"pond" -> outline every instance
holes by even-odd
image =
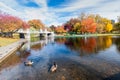
[[[39,38],[35,39],[37,38],[32,39],[32,41],[28,41],[22,48],[9,57],[8,58],[0,67],[0,80],[120,80],[120,37],[118,36],[103,36],[105,37],[99,36],[101,37],[83,37],[63,38],[54,38],[56,39],[50,38],[40,40]],[[56,72],[50,72],[50,68],[54,61],[55,62],[56,62],[58,66]],[[32,66],[25,66],[24,63],[27,60],[31,60],[34,62]]]

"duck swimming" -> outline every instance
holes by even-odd
[[[31,60],[23,63],[27,66],[32,66],[34,62]]]
[[[54,61],[54,63],[51,68],[50,71],[53,72],[57,70],[57,65]]]

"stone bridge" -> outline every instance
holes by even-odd
[[[52,37],[54,37],[54,32],[47,31],[47,29],[43,30],[42,29],[38,30],[32,30],[28,29],[24,30],[23,29],[19,29],[18,32],[20,35],[20,36],[24,36],[24,38],[30,38],[30,34],[37,34],[37,36]]]

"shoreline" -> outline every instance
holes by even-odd
[[[57,35],[56,33],[55,37],[90,37],[103,36],[120,36],[120,34],[86,34],[80,35],[82,34],[78,35],[74,34],[76,35]]]
[[[23,46],[26,41],[25,39],[21,39],[18,41],[13,43],[6,46],[0,47],[0,64],[8,57],[11,55],[17,50],[21,47],[22,47],[22,44]]]

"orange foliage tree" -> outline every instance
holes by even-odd
[[[83,20],[82,19],[81,24],[82,24],[81,31],[82,32],[84,33],[87,32],[93,33],[96,32],[96,22],[95,24],[94,19],[90,18],[87,18]]]
[[[45,25],[39,20],[38,19],[34,19],[29,21],[28,20],[28,25],[29,23],[30,27],[36,28],[34,29],[44,29]]]
[[[66,29],[65,31],[64,26],[59,26],[55,28],[55,32],[58,33],[66,33]]]

